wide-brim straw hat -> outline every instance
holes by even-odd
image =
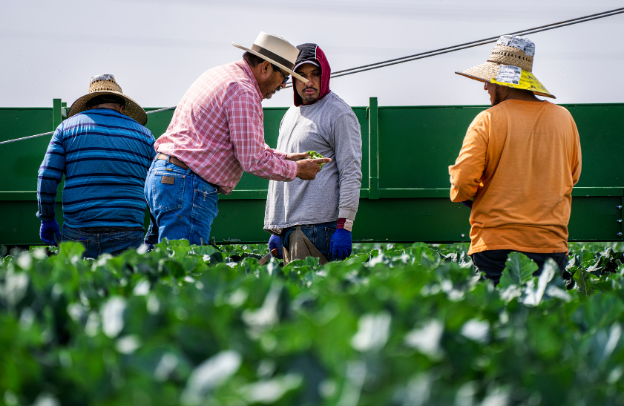
[[[69,117],[87,110],[87,102],[95,97],[103,95],[112,95],[120,97],[124,99],[126,104],[121,113],[135,120],[144,126],[147,122],[147,115],[144,109],[135,101],[123,93],[121,88],[117,83],[112,74],[102,74],[91,78],[88,94],[77,99],[72,105],[67,116]]]
[[[299,53],[299,49],[284,39],[280,37],[261,32],[254,42],[251,48],[247,48],[232,41],[232,45],[251,53],[277,66],[303,82],[309,81],[302,76],[294,72],[294,66]]]
[[[487,62],[464,71],[455,73],[471,79],[513,88],[528,90],[537,95],[554,98],[556,97],[549,92],[535,76],[532,72],[533,63],[535,52],[535,44],[527,38],[517,36],[503,35],[498,40]]]

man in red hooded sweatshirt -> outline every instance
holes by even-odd
[[[319,258],[321,263],[345,258],[351,254],[352,248],[351,232],[358,208],[362,174],[361,170],[362,144],[359,122],[349,105],[329,89],[331,69],[323,51],[315,44],[310,43],[297,46],[300,52],[293,69],[298,74],[307,79],[307,84],[293,77],[294,105],[286,113],[281,122],[277,150],[287,153],[315,151],[332,161],[324,165],[314,181],[304,182],[297,179],[291,182],[270,181],[263,228],[273,234],[269,241],[269,249],[277,248],[280,255],[286,262],[311,256]]]

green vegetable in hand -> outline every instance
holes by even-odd
[[[319,159],[324,158],[322,155],[315,151],[307,151],[307,153],[311,158],[312,159]],[[325,163],[320,163],[319,165],[322,169],[322,167],[324,164]]]

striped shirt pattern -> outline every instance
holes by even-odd
[[[43,220],[51,220],[54,216],[54,203],[58,184],[65,173],[65,183],[63,191],[63,209],[64,223],[71,228],[96,227],[132,227],[143,226],[146,207],[144,195],[144,185],[146,176],[155,153],[153,147],[155,139],[149,130],[132,119],[111,109],[97,109],[83,112],[68,119],[59,125],[53,135],[39,170],[37,193],[38,197],[38,217]]]
[[[251,70],[245,60],[235,62],[210,69],[200,76],[192,85],[178,105],[166,133],[160,137],[156,143],[156,151],[178,158],[187,164],[192,171],[208,182],[217,185],[222,193],[230,194],[245,172],[267,179],[279,181],[293,181],[297,176],[297,163],[285,159],[285,154],[270,148],[264,141],[263,112],[261,102],[263,97]]]

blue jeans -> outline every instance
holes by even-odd
[[[327,260],[331,260],[331,254],[329,248],[331,239],[337,227],[337,221],[332,222],[308,225],[301,225],[301,230],[312,243]],[[290,235],[297,227],[291,227],[283,230],[282,235],[282,242],[285,248],[289,249],[289,242],[288,242]]]
[[[144,232],[139,230],[122,231],[106,233],[89,233],[63,225],[61,235],[61,241],[64,242],[70,241],[82,243],[85,247],[83,255],[86,258],[96,258],[103,253],[108,253],[116,255],[127,249],[136,249],[143,243]]]
[[[216,188],[195,174],[189,169],[184,169],[166,161],[155,159],[152,163],[145,182],[145,196],[152,215],[158,228],[158,243],[164,238],[171,240],[186,239],[192,244],[199,245],[209,242],[211,226],[218,213],[217,203],[218,197]]]

